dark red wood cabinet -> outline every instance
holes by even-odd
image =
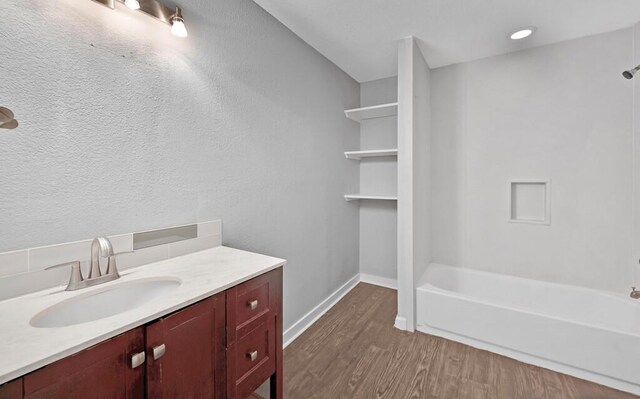
[[[146,327],[147,366],[147,397],[161,399],[184,398],[223,398],[225,366],[225,345],[224,341],[225,325],[225,294],[221,293],[150,324]]]
[[[144,327],[139,327],[49,365],[23,377],[24,398],[32,399],[47,398],[88,398],[92,397],[109,398],[125,398],[129,399],[140,398],[144,395],[144,365],[135,368],[131,367],[130,358],[134,353],[144,353]]]
[[[112,398],[116,399],[143,398],[163,399],[186,398],[245,399],[266,380],[271,378],[271,398],[282,399],[282,269],[278,268],[140,327],[122,334],[0,386],[0,399],[37,398]]]
[[[21,378],[20,379],[14,380],[6,384],[0,385],[0,399],[18,399],[23,397],[23,382]]]

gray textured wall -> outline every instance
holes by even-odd
[[[342,110],[359,106],[359,85],[250,0],[181,0],[190,36],[186,41],[172,37],[166,25],[120,6],[114,11],[87,0],[1,0],[0,5],[0,104],[12,108],[21,124],[18,130],[0,132],[0,252],[9,250],[220,218],[224,220],[224,244],[289,259],[285,274],[285,328],[358,271],[358,209],[342,200],[343,193],[358,190],[358,164],[345,160],[342,152],[358,146],[358,125],[345,118]]]

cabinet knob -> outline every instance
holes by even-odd
[[[166,349],[165,344],[162,344],[153,348],[153,354],[154,360],[158,360],[160,358],[165,355]]]
[[[247,355],[250,359],[252,362],[256,360],[258,356],[258,351],[256,350],[257,351],[252,351],[247,353]]]
[[[131,367],[135,369],[145,363],[146,357],[145,352],[140,352],[132,355],[130,360],[131,364]]]
[[[247,303],[247,305],[251,310],[255,310],[258,306],[258,300],[256,299],[257,300],[252,300]]]

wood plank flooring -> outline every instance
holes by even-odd
[[[448,340],[420,333],[406,333],[393,328],[396,309],[396,291],[367,284],[360,283],[323,317],[285,349],[285,399],[332,398],[499,399],[630,399],[638,397],[524,363]]]

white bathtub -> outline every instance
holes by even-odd
[[[640,395],[640,300],[634,300],[624,296],[585,288],[549,283],[468,269],[432,264],[421,279],[417,292],[417,330],[440,336],[536,365]]]

